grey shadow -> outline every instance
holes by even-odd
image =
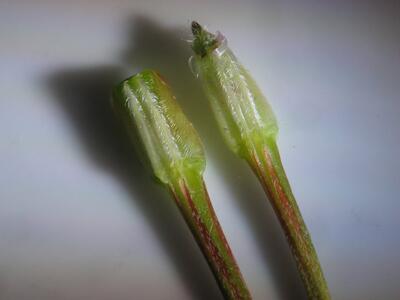
[[[132,204],[134,209],[140,209],[154,232],[158,238],[162,248],[170,259],[182,283],[194,299],[220,299],[221,296],[216,283],[200,251],[176,206],[165,189],[152,180],[150,173],[143,166],[120,124],[115,117],[110,105],[110,92],[112,87],[123,79],[121,70],[113,66],[100,66],[91,68],[73,69],[61,69],[50,74],[45,79],[46,85],[73,125],[84,151],[91,162],[102,171],[108,172],[117,178],[120,183],[135,200]],[[150,283],[156,286],[157,282]]]
[[[122,60],[134,67],[136,72],[146,68],[153,68],[159,71],[168,81],[177,97],[179,103],[199,133],[204,143],[209,160],[216,165],[225,182],[236,196],[234,202],[240,209],[253,233],[265,260],[264,263],[273,275],[274,283],[278,288],[280,299],[306,299],[306,295],[285,238],[272,209],[267,200],[259,184],[247,165],[228,151],[217,129],[217,125],[211,114],[211,112],[199,83],[192,74],[188,66],[188,59],[192,54],[188,42],[183,39],[190,37],[189,29],[179,28],[166,28],[143,16],[136,16],[130,20],[130,34],[133,38],[122,54]],[[186,28],[190,28],[188,20]]]

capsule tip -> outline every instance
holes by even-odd
[[[192,48],[196,54],[200,55],[202,57],[206,56],[208,53],[218,47],[219,43],[215,35],[209,32],[202,27],[198,22],[194,21],[191,24],[191,28],[194,38],[192,42]]]
[[[194,36],[198,35],[202,31],[202,27],[198,22],[194,21],[192,21],[191,26],[192,32]]]

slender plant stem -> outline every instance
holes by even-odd
[[[328,288],[309,234],[293,195],[282,165],[276,143],[276,137],[278,133],[278,125],[274,114],[264,95],[250,74],[239,61],[228,46],[226,38],[221,34],[213,34],[209,32],[196,22],[192,22],[192,31],[194,38],[191,44],[194,54],[194,59],[189,60],[196,71],[196,75],[201,79],[206,94],[209,100],[222,134],[228,147],[238,156],[247,160],[262,184],[271,201],[277,216],[285,232],[302,278],[310,299],[326,300],[330,298]]]
[[[207,260],[226,299],[252,299],[223,233],[212,206],[202,177],[205,167],[205,158],[203,148],[197,133],[177,103],[169,87],[159,74],[152,70],[145,70],[119,83],[114,90],[113,97],[113,106],[126,127],[133,142],[141,145],[145,159],[150,165],[156,178],[169,189]]]
[[[264,145],[253,150],[249,155],[248,162],[260,181],[266,193],[269,198],[284,231],[292,251],[300,273],[310,299],[330,299],[329,291],[320,266],[319,261],[308,231],[305,224],[292,192],[281,161],[275,138],[271,137],[265,141]]]
[[[204,183],[202,177],[195,174],[189,175],[178,179],[171,184],[169,188],[178,206],[182,213],[216,278],[222,292],[226,299],[251,299],[250,293],[244,281],[241,273],[229,246],[210,202],[210,199]]]

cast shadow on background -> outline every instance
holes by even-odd
[[[127,139],[122,127],[115,117],[110,105],[110,92],[115,83],[122,79],[120,69],[109,66],[96,67],[71,70],[60,70],[50,75],[47,82],[55,97],[74,126],[86,154],[98,168],[114,175],[135,201],[132,209],[139,209],[155,234],[161,246],[171,261],[179,277],[194,299],[218,298],[219,292],[203,259],[186,226],[168,193],[151,179],[150,172],[143,167],[136,154],[135,150]],[[193,272],[194,268],[198,272]]]
[[[177,209],[166,191],[152,181],[148,172],[144,169],[110,108],[110,92],[112,87],[123,79],[126,74],[119,65],[129,66],[132,74],[144,69],[156,69],[166,78],[183,109],[199,132],[211,160],[235,197],[233,201],[226,203],[237,205],[243,213],[265,259],[263,263],[271,271],[281,299],[297,299],[304,298],[304,292],[287,245],[271,208],[268,204],[255,177],[251,175],[248,167],[228,151],[223,143],[199,85],[188,67],[187,61],[192,52],[184,38],[190,37],[188,29],[165,28],[145,17],[137,16],[127,21],[127,45],[120,58],[120,62],[114,65],[102,66],[78,69],[61,69],[49,75],[46,79],[46,84],[74,126],[88,157],[98,167],[116,176],[124,187],[132,194],[135,204],[142,212],[170,259],[185,286],[195,299],[217,299],[221,297],[216,284],[198,248]]]

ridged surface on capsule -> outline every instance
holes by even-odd
[[[229,146],[233,151],[243,157],[247,157],[248,153],[247,148],[254,148],[254,141],[261,140],[272,136],[276,136],[278,129],[277,122],[270,106],[255,82],[247,71],[236,58],[224,42],[219,47],[203,56],[199,55],[195,55],[194,62],[202,82],[223,135]]]
[[[282,164],[276,142],[276,137],[278,130],[277,122],[269,105],[256,84],[249,74],[238,61],[226,44],[226,39],[220,34],[211,34],[200,26],[197,22],[192,22],[192,29],[194,39],[191,46],[196,55],[190,60],[195,62],[195,69],[200,77],[225,139],[229,147],[237,154],[247,161],[259,179],[276,213],[287,238],[310,299],[326,300],[330,299],[329,291],[313,244],[292,192]]]
[[[205,167],[205,159],[201,142],[195,130],[178,105],[169,87],[157,72],[150,70],[146,70],[121,82],[113,91],[113,105],[117,113],[121,115],[126,126],[132,135],[140,140],[146,157],[150,163],[156,177],[162,182],[167,184],[179,177],[181,173],[191,171],[202,173]]]
[[[216,216],[207,192],[202,176],[205,166],[205,159],[202,146],[198,136],[192,125],[186,118],[176,101],[169,88],[159,74],[153,71],[143,71],[119,84],[114,90],[113,97],[113,105],[125,124],[136,145],[139,140],[143,147],[142,152],[150,163],[156,177],[166,186],[173,196],[177,205],[189,226],[212,270],[223,294],[228,299],[252,299]]]

